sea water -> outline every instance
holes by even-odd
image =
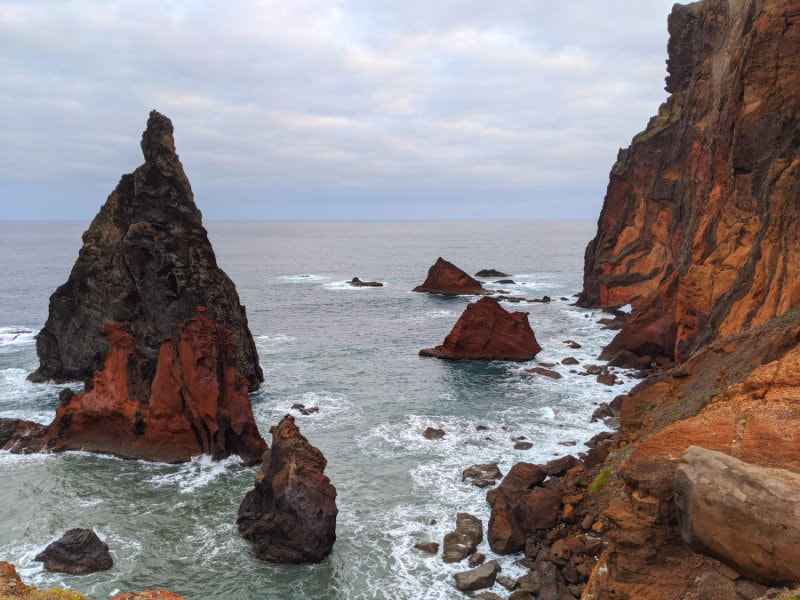
[[[327,456],[327,472],[338,492],[337,540],[332,554],[320,565],[288,566],[260,562],[235,527],[237,507],[253,483],[253,470],[241,466],[235,457],[217,463],[203,456],[184,465],[164,465],[75,452],[24,456],[0,451],[0,559],[16,564],[25,581],[40,586],[66,586],[100,599],[119,591],[165,588],[191,599],[246,599],[439,600],[464,598],[453,586],[452,573],[468,568],[412,548],[416,542],[439,541],[454,527],[456,512],[468,511],[489,523],[485,491],[461,481],[461,471],[474,463],[498,462],[503,473],[517,461],[541,462],[585,449],[583,442],[605,428],[589,419],[597,404],[627,390],[633,382],[624,374],[622,385],[606,386],[578,373],[583,368],[558,365],[562,380],[520,374],[538,362],[558,363],[568,355],[590,365],[614,334],[596,323],[603,313],[572,306],[581,286],[583,251],[596,226],[590,221],[510,221],[506,222],[394,222],[390,223],[216,222],[206,223],[219,263],[236,284],[247,313],[265,375],[264,386],[250,397],[263,436],[286,413],[294,414],[302,433]],[[46,319],[49,294],[66,280],[87,223],[0,223],[0,417],[17,417],[48,423],[54,414],[61,385],[31,384],[25,377],[38,366],[34,336]],[[418,356],[419,349],[440,344],[472,298],[436,296],[411,292],[439,255],[471,273],[492,267],[513,275],[514,285],[487,284],[524,298],[552,297],[552,303],[503,303],[507,309],[526,311],[543,351],[530,363],[442,361]],[[49,574],[32,558],[48,544],[72,527],[92,527],[109,545],[116,564],[110,571],[84,576]],[[512,577],[525,573],[516,556],[498,557],[505,574]],[[353,277],[384,282],[382,288],[354,288],[345,283]],[[445,430],[443,440],[428,440],[421,435],[428,426]],[[320,410],[305,417],[291,408],[296,402]],[[534,445],[530,450],[514,450],[514,439],[522,436]],[[575,350],[562,343],[570,338],[583,346]],[[484,541],[478,550],[495,558]]]

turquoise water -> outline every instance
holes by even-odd
[[[236,509],[252,483],[252,471],[231,460],[215,463],[203,457],[186,465],[169,466],[80,453],[22,456],[0,453],[0,559],[15,563],[26,581],[43,586],[63,585],[102,599],[115,592],[165,587],[192,600],[270,598],[433,600],[464,598],[451,584],[453,572],[464,569],[412,548],[417,541],[439,541],[453,527],[456,512],[468,511],[489,522],[484,492],[461,482],[460,472],[472,463],[499,461],[504,472],[517,460],[537,462],[580,449],[582,442],[604,427],[588,422],[595,405],[627,390],[631,382],[609,388],[560,366],[561,380],[520,376],[520,371],[538,361],[557,362],[569,355],[591,364],[613,334],[597,326],[598,312],[570,306],[581,285],[583,251],[595,228],[594,222],[508,222],[290,223],[207,223],[220,265],[234,280],[247,311],[267,381],[251,398],[263,434],[297,403],[319,407],[317,414],[296,417],[302,432],[328,457],[327,473],[338,490],[338,538],[332,555],[320,565],[293,567],[258,562],[235,528]],[[49,294],[65,280],[78,251],[85,223],[1,223],[0,236],[0,415],[50,422],[60,386],[29,384],[24,377],[37,366],[33,336],[45,321]],[[516,286],[494,286],[528,298],[552,296],[551,304],[507,304],[509,310],[526,310],[543,350],[532,364],[447,362],[417,356],[418,349],[440,344],[471,298],[443,298],[410,292],[440,255],[470,272],[492,267],[513,274]],[[45,545],[72,527],[92,527],[109,544],[116,563],[111,571],[81,577],[48,574],[32,559]],[[353,288],[344,283],[353,277],[386,282],[384,288]],[[445,439],[430,442],[420,435],[428,425],[445,429]],[[505,575],[523,574],[514,556],[500,559]],[[513,437],[525,436],[535,445],[529,450],[513,450]],[[562,342],[576,339],[584,348],[571,351]],[[577,439],[576,449],[558,444]]]

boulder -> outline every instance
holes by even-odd
[[[556,491],[541,487],[533,489],[521,498],[513,508],[515,518],[521,530],[526,533],[533,533],[538,530],[551,528],[555,526],[561,510],[561,495]]]
[[[539,375],[552,379],[562,379],[562,375],[556,371],[542,367],[532,367],[534,368],[527,369],[522,372],[522,376]]]
[[[234,284],[218,266],[189,183],[175,149],[172,123],[166,116],[152,110],[141,143],[145,162],[132,173],[124,175],[83,236],[83,244],[67,281],[51,295],[47,321],[37,336],[37,352],[41,366],[30,376],[33,381],[71,381],[91,378],[111,348],[104,329],[108,322],[118,323],[131,333],[145,373],[154,373],[163,341],[180,336],[179,326],[192,318],[198,306],[206,307],[209,318],[231,334],[231,341],[239,368],[252,391],[257,388],[263,377],[244,308],[240,303]]]
[[[530,490],[544,481],[547,477],[547,472],[540,466],[532,463],[522,462],[518,462],[512,466],[497,488],[490,490],[487,494],[487,501],[492,505],[501,500],[505,500],[513,504]]]
[[[469,467],[462,472],[462,482],[470,480],[473,485],[482,488],[494,485],[497,480],[502,478],[502,474],[498,467],[498,463],[490,463],[486,464],[476,464]]]
[[[43,562],[45,571],[66,573],[73,575],[83,575],[110,569],[113,565],[113,560],[109,552],[108,545],[104,542],[90,529],[75,528],[68,531],[60,538],[50,544],[34,558],[35,561]]]
[[[108,323],[105,328],[110,347],[103,364],[83,394],[66,395],[46,433],[48,447],[54,451],[81,450],[114,454],[120,457],[168,462],[183,462],[201,454],[208,454],[217,460],[237,453],[247,465],[258,463],[266,447],[255,423],[248,395],[248,382],[238,368],[236,349],[232,334],[210,319],[205,308],[199,307],[195,316],[178,327],[180,335],[162,341],[155,368],[139,353],[136,340],[123,323]]]
[[[468,591],[488,588],[494,585],[497,575],[501,569],[498,561],[492,560],[471,570],[454,574],[453,576],[456,582],[456,588],[461,591]]]
[[[478,544],[482,542],[483,538],[482,521],[476,517],[467,513],[458,513],[456,519],[456,529],[446,534],[443,541],[443,562],[459,562],[476,551]]]
[[[254,544],[255,555],[261,560],[280,563],[316,563],[322,561],[331,551],[336,538],[335,529],[338,510],[336,504],[336,490],[324,472],[327,462],[321,451],[310,444],[297,427],[292,416],[286,414],[277,426],[271,427],[272,447],[265,454],[255,488],[248,492],[238,511],[237,526],[242,536]]]
[[[427,427],[422,434],[426,439],[431,440],[435,440],[442,439],[445,435],[445,431],[439,428]]]
[[[442,295],[483,295],[491,293],[484,289],[481,283],[453,264],[439,257],[434,265],[430,267],[427,278],[424,283],[414,288],[414,292],[425,292]]]
[[[372,281],[363,281],[358,278],[359,277],[355,277],[348,282],[351,286],[356,287],[382,287],[383,283]]]
[[[498,301],[492,298],[482,298],[476,302],[468,305],[456,324],[440,346],[421,350],[420,355],[448,359],[497,360],[522,361],[531,360],[541,349],[530,326],[526,312],[510,313],[501,307]]]
[[[520,528],[511,505],[503,499],[493,505],[487,531],[487,536],[490,547],[496,553],[502,555],[518,552],[525,547],[525,534]]]
[[[422,542],[414,544],[414,548],[432,554],[437,554],[439,550],[439,544],[435,542]]]
[[[682,537],[685,542],[698,551],[715,557],[751,579],[769,585],[795,585],[800,578],[800,474],[780,469],[753,466],[723,453],[692,445],[684,455],[675,473],[675,500]]]
[[[109,600],[188,600],[182,596],[179,596],[166,590],[148,590],[144,591],[131,593],[123,593],[112,596]]]

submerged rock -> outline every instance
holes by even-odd
[[[104,542],[90,529],[75,528],[68,531],[60,538],[50,544],[33,559],[36,561],[43,562],[45,571],[66,573],[73,575],[83,575],[110,569],[113,565],[113,560],[109,552],[108,545]]]
[[[53,450],[82,450],[115,454],[120,457],[180,463],[200,454],[209,454],[217,460],[237,453],[248,465],[259,461],[266,446],[257,429],[249,400],[247,381],[239,371],[232,334],[208,318],[205,308],[198,308],[196,315],[180,326],[180,336],[163,340],[155,372],[151,373],[149,363],[139,354],[135,339],[123,324],[109,323],[105,328],[111,348],[105,358],[103,368],[96,373],[86,393],[64,396],[68,399],[57,409],[55,419],[47,429],[47,447]]]
[[[356,287],[382,287],[383,283],[372,281],[363,281],[358,278],[359,277],[355,277],[348,282],[351,286]]]
[[[338,510],[336,504],[336,490],[323,472],[327,464],[322,452],[310,444],[297,427],[292,416],[286,414],[277,426],[271,428],[272,448],[266,452],[255,488],[247,494],[238,511],[237,525],[242,536],[253,543],[256,556],[262,560],[280,563],[314,563],[322,561],[331,551],[336,538],[335,529]]]
[[[494,298],[482,298],[476,302],[468,305],[456,324],[441,346],[421,350],[420,355],[449,359],[504,360],[517,361],[526,361],[532,359],[541,349],[530,326],[526,312],[507,312]]]
[[[502,277],[510,277],[510,274],[505,273],[495,269],[484,269],[475,273],[475,277],[487,278]]]
[[[83,236],[83,245],[66,283],[51,295],[48,319],[36,338],[40,367],[30,376],[33,381],[71,381],[91,378],[100,367],[111,346],[104,333],[106,322],[120,323],[129,330],[135,341],[137,353],[145,365],[145,372],[154,373],[163,341],[180,335],[179,325],[189,320],[200,305],[207,308],[209,318],[231,333],[238,366],[252,390],[257,388],[263,377],[244,308],[240,303],[234,284],[218,266],[189,183],[175,150],[172,123],[167,117],[152,110],[140,144],[146,161],[132,173],[124,175]]]
[[[423,284],[414,288],[414,292],[425,292],[443,295],[483,295],[491,293],[483,288],[481,283],[453,264],[439,257],[434,265],[429,269],[427,278]]]

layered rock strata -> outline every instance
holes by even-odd
[[[256,487],[247,494],[239,509],[237,523],[241,535],[253,543],[256,556],[262,560],[280,563],[293,563],[320,562],[330,553],[336,538],[335,529],[338,510],[336,504],[336,490],[324,472],[327,462],[321,451],[308,442],[295,424],[292,416],[286,415],[277,426],[271,427],[272,447],[265,452],[260,472],[256,475]]]
[[[483,288],[482,284],[452,263],[439,257],[434,265],[430,267],[426,280],[420,285],[414,288],[414,292],[426,292],[435,294],[451,296],[456,295],[483,295],[491,293]]]
[[[217,460],[236,453],[248,464],[256,464],[267,447],[255,423],[248,395],[248,382],[239,370],[235,343],[232,334],[209,318],[206,309],[199,307],[195,316],[177,328],[181,335],[161,341],[155,370],[139,352],[135,337],[121,323],[108,323],[105,328],[110,347],[101,370],[96,372],[87,391],[81,394],[64,393],[54,420],[45,432],[46,447],[54,451],[75,450],[109,453],[122,457],[169,462],[182,462],[201,454],[208,454]]]
[[[704,344],[766,322],[800,302],[800,233],[795,225],[800,217],[800,206],[795,200],[800,192],[800,52],[800,0],[744,0],[706,0],[685,5],[676,4],[669,18],[668,99],[648,125],[619,156],[612,172],[596,236],[587,248],[584,283],[579,305],[613,307],[631,303],[636,312],[605,352],[609,358],[625,348],[637,355],[664,356],[682,361]]]
[[[450,359],[525,361],[531,360],[541,349],[530,326],[526,312],[507,312],[496,299],[486,297],[468,305],[456,324],[440,346],[421,350],[419,355]]]
[[[179,325],[190,319],[198,306],[207,307],[209,318],[231,332],[239,368],[254,390],[263,379],[256,350],[248,326],[246,315],[233,283],[218,266],[189,183],[175,149],[171,120],[155,111],[151,111],[141,144],[145,162],[132,173],[124,175],[83,236],[83,245],[67,281],[51,295],[48,320],[36,338],[40,367],[30,376],[33,381],[66,381],[90,378],[99,369],[110,346],[104,332],[105,323],[114,322],[125,326],[134,337],[137,353],[151,371],[155,370],[162,341],[179,336]]]

